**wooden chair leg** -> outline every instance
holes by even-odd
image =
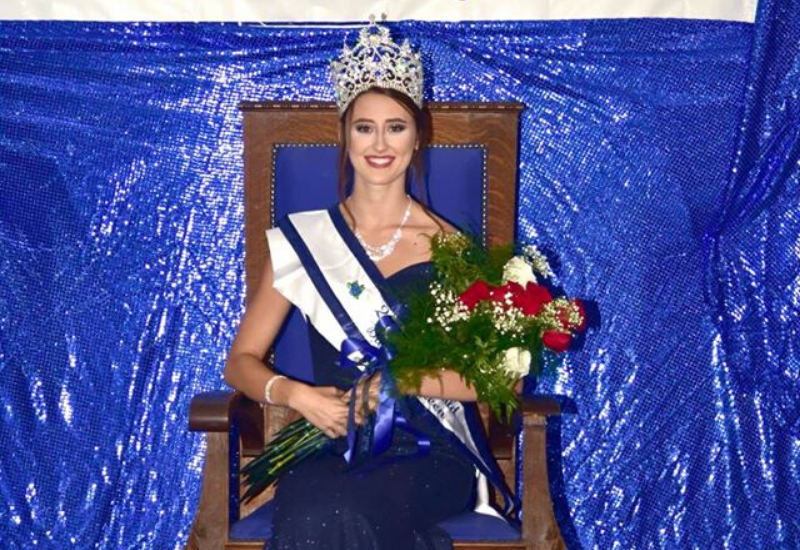
[[[206,436],[207,446],[203,477],[203,483],[200,502],[191,532],[185,550],[218,550],[224,548],[227,537],[228,527],[228,440],[229,436],[227,432],[207,432]]]
[[[524,483],[522,528],[523,538],[531,545],[529,550],[567,550],[555,518],[552,499],[550,493],[547,463],[546,430],[547,417],[539,414],[524,414],[523,419],[523,475]]]

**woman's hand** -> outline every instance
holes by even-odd
[[[370,414],[377,409],[378,400],[380,392],[381,378],[381,372],[379,371],[369,377],[362,377],[352,389],[342,395],[342,399],[345,404],[349,404],[352,392],[356,391],[355,412],[355,421],[357,425],[363,424],[365,414]],[[368,385],[368,394],[366,397],[364,392]]]
[[[342,399],[344,391],[332,386],[315,387],[296,381],[292,381],[292,386],[287,393],[286,404],[293,409],[299,412],[305,419],[318,428],[330,438],[337,438],[347,434],[347,425],[348,405]]]

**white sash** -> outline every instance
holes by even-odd
[[[333,294],[343,307],[364,339],[374,346],[380,346],[375,331],[376,322],[385,315],[395,316],[377,286],[347,244],[328,211],[321,210],[291,214],[287,217],[310,253]],[[295,248],[279,227],[266,231],[274,273],[274,287],[301,311],[306,318],[335,349],[339,350],[347,335],[307,272]],[[480,462],[487,471],[493,470],[480,453],[467,423],[463,404],[458,401],[417,396],[418,401],[468,448],[475,460]],[[501,516],[490,504],[487,478],[476,467],[477,485],[477,498],[475,511],[495,516]],[[356,284],[361,291],[356,298],[348,285]]]

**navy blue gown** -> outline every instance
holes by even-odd
[[[388,457],[403,457],[372,468],[349,469],[341,455],[344,439],[337,440],[332,451],[302,463],[279,480],[276,490],[272,540],[267,545],[270,550],[327,549],[334,550],[444,550],[453,548],[448,535],[435,524],[472,506],[476,471],[470,460],[453,447],[439,429],[434,429],[435,420],[414,405],[415,398],[404,398],[399,405],[410,424],[431,438],[431,452],[424,457],[407,458],[416,448],[416,438],[395,428],[391,448],[379,459],[385,463]],[[310,326],[311,346],[317,384],[347,388],[346,378],[336,363],[339,353]],[[398,298],[416,285],[428,281],[432,264],[424,263],[410,266],[384,280]]]

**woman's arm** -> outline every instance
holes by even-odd
[[[289,312],[291,305],[286,298],[273,288],[273,272],[271,262],[268,256],[260,284],[255,295],[248,305],[229,352],[225,367],[224,376],[226,382],[252,399],[258,401],[264,401],[263,391],[267,381],[276,374],[264,364],[262,360],[275,338]],[[285,396],[286,384],[276,382],[272,391],[273,401]],[[280,404],[286,404],[285,398]]]
[[[463,401],[476,401],[478,398],[477,393],[473,387],[468,385],[457,372],[450,370],[444,369],[437,375],[426,375],[423,379],[420,389],[412,388],[411,390],[402,392],[410,395],[414,394],[427,397],[433,397]],[[523,387],[523,380],[519,379],[513,388],[517,396],[521,394]]]
[[[475,389],[468,385],[466,383],[457,372],[451,370],[443,369],[437,373],[426,375],[422,378],[422,382],[420,388],[400,388],[405,394],[462,401],[474,401],[478,398]]]
[[[276,374],[263,363],[262,359],[274,341],[291,307],[290,302],[273,287],[274,276],[271,261],[268,256],[259,288],[248,306],[228,355],[225,367],[224,378],[227,383],[254,400],[264,402],[264,392],[266,384]],[[270,393],[273,404],[291,407],[299,412],[310,422],[333,438],[347,433],[347,406],[341,400],[342,392],[335,387],[316,387],[290,379],[279,379],[273,383]]]
[[[420,388],[402,386],[398,388],[401,394],[408,395],[417,395],[427,397],[447,399],[462,401],[477,401],[477,393],[471,386],[467,385],[458,373],[451,370],[443,369],[437,373],[423,376]],[[369,411],[376,410],[379,394],[381,373],[377,372],[371,379],[369,383]],[[357,386],[358,396],[363,390],[366,380],[362,380]],[[344,401],[348,400],[350,392],[343,396]],[[362,419],[359,413],[359,424]]]

